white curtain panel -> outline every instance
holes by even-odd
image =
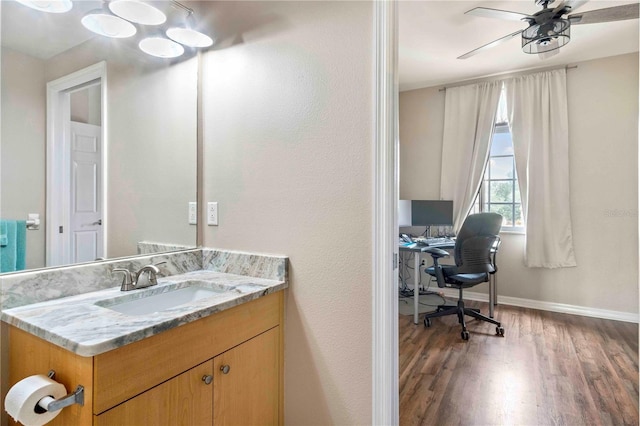
[[[526,228],[525,262],[528,267],[555,268],[576,266],[573,246],[570,207],[568,143],[568,117],[567,106],[566,73],[564,69],[532,74],[505,80],[510,129],[512,134],[516,167]]]
[[[458,231],[471,208],[479,189],[487,160],[502,86],[502,82],[486,82],[478,84],[456,87],[446,89],[441,178],[441,200],[453,200],[454,232]]]

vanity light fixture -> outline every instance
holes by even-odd
[[[192,47],[210,47],[213,43],[212,38],[198,31],[187,27],[173,27],[166,30],[166,35],[171,39],[181,44]]]
[[[102,8],[91,10],[80,20],[83,26],[95,33],[104,36],[114,38],[126,38],[135,35],[137,31],[135,26],[129,22],[111,13],[104,5]]]
[[[144,52],[155,57],[166,58],[174,58],[180,56],[184,53],[184,48],[179,44],[173,41],[163,37],[149,37],[140,41],[139,48]]]
[[[193,15],[193,10],[175,1],[173,4],[184,9],[187,14],[184,25],[182,26],[175,26],[167,29],[166,34],[169,38],[183,45],[191,47],[210,47],[213,43],[213,39],[205,34],[194,29],[195,25]]]
[[[133,36],[138,32],[136,25],[160,25],[166,22],[167,18],[164,12],[141,0],[104,0],[102,8],[95,9],[88,12],[81,19],[82,25],[94,33],[111,38],[125,38]],[[165,58],[174,58],[182,55],[185,50],[182,45],[197,48],[208,47],[213,44],[213,39],[205,34],[194,29],[193,10],[174,0],[170,1],[174,7],[183,9],[187,14],[184,25],[177,25],[167,29],[165,33],[169,38],[158,36],[147,37],[141,40],[138,45],[143,52],[156,57]],[[72,0],[15,0],[19,3],[36,10],[54,13],[61,13],[69,11],[73,6]]]
[[[147,3],[136,0],[113,0],[109,2],[109,9],[116,15],[131,22],[146,25],[160,25],[166,21],[166,16],[162,11]]]
[[[72,9],[73,5],[71,0],[16,0],[17,2],[22,4],[33,9],[40,11],[52,13],[64,13]]]

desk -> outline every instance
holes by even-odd
[[[421,271],[420,268],[421,254],[427,249],[431,247],[435,247],[446,250],[452,250],[455,246],[455,242],[431,246],[422,246],[415,244],[408,246],[400,245],[399,248],[400,252],[411,252],[415,254],[414,257],[414,324],[418,324],[419,320],[419,287]],[[497,280],[496,273],[489,275],[489,315],[492,319],[494,316],[494,305],[497,305]],[[493,257],[493,261],[495,264],[495,258],[499,245],[499,239],[498,242],[491,251]]]
[[[431,247],[435,247],[443,249],[453,249],[455,244],[452,240],[451,244],[444,244],[432,246],[423,246],[416,244],[408,246],[399,245],[400,252],[414,252],[414,316],[414,324],[418,324],[419,320],[419,287],[421,271],[420,268],[421,253]]]

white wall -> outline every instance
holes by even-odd
[[[399,198],[403,200],[422,199],[440,199],[440,183],[445,92],[436,87],[400,92],[399,107],[400,168],[399,166],[400,188]]]
[[[45,211],[45,152],[44,148],[45,132],[45,74],[43,61],[7,48],[2,48],[1,69],[2,81],[1,98],[2,125],[0,139],[0,156],[1,162],[0,217],[4,219],[26,220],[29,213],[39,213],[44,219]],[[27,231],[26,269],[44,266],[45,260],[44,244],[45,240],[44,223],[39,230]]]
[[[371,424],[371,262],[373,83],[373,5],[368,2],[224,2],[212,6],[218,16],[242,16],[243,22],[257,24],[242,33],[242,43],[205,54],[203,78],[204,116],[204,200],[219,202],[219,226],[205,228],[205,246],[290,255],[290,285],[286,299],[285,354],[285,424]]]
[[[526,268],[523,263],[524,235],[502,234],[503,243],[499,257],[499,295],[625,313],[638,314],[638,53],[577,63],[579,68],[567,70],[569,121],[571,206],[577,267],[551,270]],[[428,88],[400,93],[400,104],[401,198],[439,198],[439,182],[444,100],[444,95],[435,88]],[[428,167],[419,168],[419,156]],[[486,286],[473,288],[482,291]]]

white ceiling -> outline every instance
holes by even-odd
[[[72,10],[67,13],[57,14],[43,13],[24,6],[14,1],[2,0],[2,28],[1,39],[2,45],[42,59],[48,59],[91,38],[95,35],[83,27],[80,20],[85,13],[101,6],[102,1],[75,1]],[[53,38],[52,34],[57,34]]]
[[[401,91],[442,85],[487,76],[528,69],[558,66],[586,60],[638,51],[639,41],[639,19],[597,24],[571,25],[571,42],[560,49],[560,53],[546,60],[539,59],[537,55],[525,54],[521,49],[521,41],[518,37],[464,60],[455,59],[459,56],[505,35],[526,27],[526,23],[465,15],[464,12],[479,6],[531,14],[541,9],[533,0],[503,1],[399,1],[399,79]],[[575,11],[579,12],[638,2],[592,0]]]

